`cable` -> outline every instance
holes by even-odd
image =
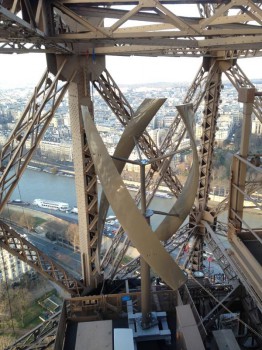
[[[194,281],[210,296],[219,304],[228,312],[232,314],[234,313],[229,309],[220,301],[208,290],[196,279],[192,276],[191,276]],[[255,330],[243,321],[238,317],[235,318],[239,321],[239,322],[245,326],[258,337],[261,339],[262,339],[262,335],[260,334]]]

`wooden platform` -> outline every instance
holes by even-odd
[[[110,319],[105,321],[101,321],[85,322],[78,323],[76,338],[75,346],[74,350],[99,350],[103,349],[108,350],[113,350],[112,322]]]

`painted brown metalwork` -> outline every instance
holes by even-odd
[[[136,145],[136,142],[142,134],[151,120],[162,105],[165,101],[165,99],[145,99],[127,125],[119,141],[114,153],[115,163],[117,169],[120,175],[126,163],[125,159],[127,160]],[[102,238],[102,234],[107,213],[109,207],[109,203],[106,197],[104,192],[102,190],[101,196],[99,212],[99,231],[101,234],[101,240]],[[108,260],[106,264],[104,263],[108,256],[113,257],[112,253],[113,243],[105,254],[102,264],[102,268],[108,265]],[[123,236],[122,231],[124,234],[124,230],[120,228],[117,233],[118,237]],[[119,259],[119,255],[116,256],[120,262],[123,259]],[[119,265],[113,261],[113,266]],[[117,160],[117,158],[122,158],[122,161]]]
[[[66,291],[73,296],[79,296],[85,294],[85,288],[83,284],[79,281],[66,272],[62,267],[27,241],[12,228],[8,225],[2,221],[0,221],[0,243],[1,247],[5,249],[29,265],[44,276],[56,283]]]
[[[58,312],[50,317],[48,320],[42,323],[26,334],[17,340],[11,345],[8,348],[8,350],[12,350],[25,349],[29,350],[32,349],[47,349],[53,346],[56,339],[57,333],[57,329],[61,314],[62,313]]]
[[[175,290],[185,282],[185,276],[182,272],[166,252],[159,241],[153,233],[145,220],[134,203],[119,174],[106,150],[106,149],[92,121],[87,112],[83,109],[83,118],[89,146],[91,149],[97,173],[110,204],[118,217],[121,224],[124,228],[132,242],[137,248],[146,261],[151,267],[169,286]],[[172,266],[172,268],[167,270],[165,266]]]
[[[193,132],[194,115],[193,110],[193,106],[189,104],[185,105],[176,106],[182,118],[189,136],[193,155],[193,160],[191,168],[186,182],[182,191],[177,200],[169,212],[172,216],[166,216],[158,227],[155,232],[158,238],[163,241],[166,241],[171,238],[174,233],[178,230],[183,223],[186,218],[189,214],[194,204],[198,186],[199,172],[199,164],[196,144],[195,139]]]
[[[86,285],[90,290],[96,287],[99,283],[100,267],[98,258],[99,244],[98,219],[98,202],[97,179],[93,161],[90,152],[83,126],[81,111],[81,104],[87,106],[92,113],[93,108],[92,101],[90,97],[90,83],[87,72],[87,66],[85,63],[77,74],[76,79],[70,86],[69,91],[69,106],[72,132],[73,150],[77,199],[78,212],[79,232],[81,256],[82,268],[82,274]]]
[[[0,186],[0,212],[7,202],[14,188],[17,184],[31,158],[33,153],[41,140],[56,110],[65,94],[74,75],[74,73],[69,77],[69,81],[61,85],[63,86],[58,86],[58,80],[62,72],[66,67],[67,64],[65,60],[61,66],[56,77],[53,77],[47,70],[41,79],[23,113],[1,151],[0,160],[0,169],[1,173]],[[46,109],[47,104],[50,106]]]
[[[67,68],[59,75],[60,64],[67,55],[71,63],[88,57],[90,70],[77,67],[78,76],[70,88],[70,106],[73,123],[74,152],[78,154],[75,159],[77,184],[79,194],[81,236],[84,242],[82,251],[83,273],[86,284],[93,287],[99,282],[100,266],[97,257],[99,245],[96,175],[95,166],[88,146],[79,111],[80,104],[88,105],[91,115],[93,115],[89,83],[92,82],[125,128],[134,115],[134,111],[102,63],[102,69],[98,68],[105,55],[122,55],[182,57],[204,57],[203,63],[184,101],[193,103],[195,112],[205,94],[205,110],[200,154],[201,158],[198,200],[192,211],[188,231],[188,237],[194,236],[193,248],[190,254],[193,258],[189,261],[195,270],[201,267],[204,240],[208,243],[222,268],[232,283],[238,278],[244,286],[247,293],[243,300],[254,324],[260,331],[258,305],[261,305],[259,285],[260,279],[251,271],[258,266],[253,261],[257,256],[253,253],[248,262],[243,262],[246,251],[241,244],[248,238],[260,244],[261,229],[243,229],[244,222],[242,214],[246,206],[241,199],[253,200],[248,191],[260,189],[262,185],[243,178],[238,182],[237,173],[252,164],[249,156],[245,159],[235,156],[232,171],[231,193],[229,203],[225,200],[214,209],[209,208],[210,177],[213,157],[221,72],[225,74],[239,92],[240,88],[254,87],[236,63],[236,59],[243,57],[260,57],[262,53],[262,13],[260,1],[244,0],[203,0],[181,1],[169,0],[159,1],[109,0],[105,1],[87,0],[60,0],[46,2],[42,0],[2,0],[0,7],[0,53],[46,52],[48,60],[48,71],[39,84],[28,106],[29,122],[22,118],[8,143],[4,146],[1,156],[1,206],[6,202],[29,160],[34,149],[40,140],[54,110],[41,114],[39,110],[51,100],[56,109],[74,72]],[[158,149],[146,131],[140,138],[138,143],[140,148],[149,160],[177,150],[185,132],[181,118],[177,115],[162,146]],[[146,178],[146,187],[152,192],[147,197],[147,206],[162,180],[177,197],[183,188],[169,162],[170,158],[152,164]],[[216,233],[229,230],[216,223],[218,213],[229,204],[230,220],[229,234],[235,253],[220,246]],[[112,261],[112,273],[117,276],[117,269],[130,241],[125,239],[122,250],[116,251],[124,235],[118,234],[108,255],[118,254],[113,260],[107,256],[104,261]],[[177,10],[180,4],[192,5],[199,11],[193,16],[180,16]],[[261,122],[261,94],[252,102],[254,114]],[[18,238],[9,232],[9,239],[14,248]],[[66,80],[61,91],[57,87],[58,79]],[[24,142],[33,139],[33,146],[27,149]],[[173,141],[172,135],[178,132],[182,136]],[[27,241],[19,241],[20,245],[29,246]],[[30,254],[24,258],[30,262]],[[139,203],[141,194],[136,197]]]
[[[4,45],[26,38],[27,43],[45,43],[46,47],[55,53],[68,52],[77,52],[81,55],[94,48],[97,55],[135,55],[200,56],[208,55],[212,51],[223,51],[225,47],[232,51],[235,58],[244,50],[245,54],[260,55],[261,46],[261,5],[258,1],[245,0],[217,2],[191,1],[196,7],[201,6],[198,17],[183,17],[177,14],[178,5],[189,2],[183,1],[161,1],[153,2],[149,0],[141,2],[124,0],[116,2],[112,0],[96,2],[97,1],[53,1],[49,4],[44,4],[39,0],[35,2],[28,1],[22,7],[23,20],[17,16],[20,7],[15,0],[10,2],[4,1],[0,8],[2,23],[2,33],[1,40]],[[114,23],[106,26],[100,24],[111,18],[115,19]],[[139,25],[129,25],[131,20],[146,22]],[[132,5],[130,9],[125,9],[127,4]],[[107,6],[107,11],[101,5]],[[51,25],[51,32],[47,24]],[[117,4],[116,8],[110,5]],[[45,37],[48,31],[49,36]],[[170,9],[167,5],[172,5]]]
[[[107,70],[104,70],[100,77],[94,80],[93,83],[97,90],[104,99],[116,116],[122,125],[126,125],[128,120],[132,119],[134,112],[121,91],[112,77]],[[145,131],[138,140],[138,145],[140,146],[141,150],[149,159],[158,157],[163,154],[157,147],[155,143],[149,135],[146,130]],[[181,190],[181,185],[177,177],[168,166],[165,166],[166,171],[161,173],[161,180],[163,176],[167,184],[171,191],[177,195]],[[156,168],[160,168],[163,166],[162,162],[152,164],[152,172],[147,173],[146,186],[147,188],[152,187],[152,183],[148,183],[151,181]],[[154,195],[156,189],[152,191]],[[174,132],[175,127],[173,127]],[[158,183],[161,181],[159,179]],[[139,198],[136,199],[140,200]]]
[[[147,206],[153,198],[156,191],[162,180],[164,180],[168,187],[174,194],[177,197],[181,191],[182,187],[173,169],[169,165],[172,158],[166,158],[162,161],[158,161],[151,163],[151,167],[146,176],[145,184],[147,191]],[[111,266],[111,271],[109,273],[112,278],[116,273],[121,261],[125,255],[130,243],[129,239],[124,234],[124,230],[120,228],[114,238],[111,245],[104,255],[102,262],[102,267],[104,270],[106,266]],[[183,123],[181,123],[181,118],[179,114],[174,117],[174,121],[170,127],[166,136],[161,146],[161,148],[157,153],[163,154],[169,151],[173,152],[178,150],[182,139],[185,134],[185,128]],[[201,66],[184,99],[184,103],[188,103],[193,100],[194,111],[196,111],[203,97],[205,85],[210,78],[210,75],[206,74],[205,66]],[[118,93],[113,96],[122,95],[114,81],[110,77],[110,81],[113,82],[114,88]],[[140,189],[134,198],[138,204],[140,200]],[[144,153],[151,158],[156,158],[156,153],[150,154]],[[181,135],[174,141],[172,136],[175,134]],[[122,105],[119,101],[115,105]],[[107,87],[112,84],[106,84]],[[122,96],[120,100],[124,100]]]

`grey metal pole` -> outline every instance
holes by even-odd
[[[151,287],[150,274],[150,267],[145,260],[144,260],[141,255],[140,259],[141,275],[141,299],[142,319],[142,323],[141,325],[143,329],[150,328],[151,312],[151,302],[150,291]],[[145,176],[145,168],[146,164],[141,162],[140,167],[140,171],[141,193],[141,210],[142,214],[146,217],[146,199]],[[150,223],[148,217],[148,223]]]

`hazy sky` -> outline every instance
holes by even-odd
[[[120,84],[126,83],[128,84],[154,82],[171,82],[184,81],[191,82],[194,78],[200,66],[202,60],[198,58],[183,58],[161,57],[154,58],[146,57],[113,57],[109,56],[107,59],[107,68],[117,83]],[[17,87],[32,86],[36,85],[45,69],[46,63],[44,54],[2,55],[0,57],[0,87]],[[239,64],[246,74],[251,79],[258,78],[262,78],[261,66],[262,58],[252,58],[250,59],[239,59]]]
[[[184,58],[162,57],[153,58],[145,57],[117,57],[107,56],[107,68],[117,83],[120,84],[126,83],[128,84],[154,82],[172,82],[183,81],[192,82],[200,66],[202,59],[198,58]],[[35,86],[39,80],[46,66],[45,58],[44,54],[15,54],[11,55],[0,55],[0,87],[21,87],[31,85]],[[262,73],[260,70],[262,58],[257,58],[253,59],[243,59],[238,61],[241,67],[250,79],[257,78],[262,78]],[[199,16],[198,7],[194,4],[187,5],[177,4],[173,7],[171,6],[175,11],[176,15],[187,16]],[[124,26],[133,25],[140,25],[144,22],[131,21],[124,24]],[[115,22],[117,19],[106,19],[105,23],[107,26]]]

